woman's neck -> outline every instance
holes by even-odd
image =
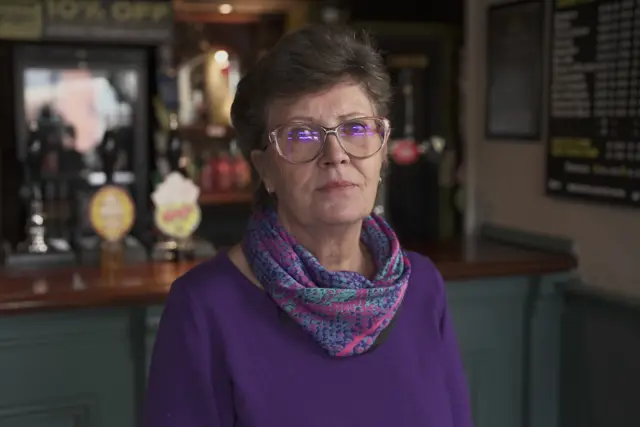
[[[360,240],[362,225],[362,221],[351,224],[336,226],[324,226],[311,227],[299,224],[285,215],[280,215],[280,220],[284,228],[293,235],[296,240],[317,258],[320,264],[329,271],[352,271],[368,276],[372,275],[373,264],[366,249]]]

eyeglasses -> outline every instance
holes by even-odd
[[[327,128],[316,124],[303,122],[294,122],[276,128],[269,132],[269,142],[274,144],[280,156],[292,163],[306,163],[315,160],[320,154],[324,148],[328,135],[335,135],[342,149],[352,158],[363,159],[370,157],[379,152],[387,141],[390,131],[390,125],[387,118],[365,117],[350,119],[332,128]]]

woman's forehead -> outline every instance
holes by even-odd
[[[293,121],[310,121],[329,126],[334,125],[347,118],[357,116],[369,116],[374,115],[374,106],[364,91],[359,86],[351,84],[341,84],[324,91],[299,97],[292,100],[275,101],[269,109],[269,119],[271,125],[278,125]]]

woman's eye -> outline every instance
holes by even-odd
[[[309,141],[309,142],[317,140],[318,137],[317,132],[312,129],[306,128],[296,127],[298,128],[293,128],[289,130],[289,139],[296,141],[305,142]]]
[[[360,136],[367,136],[367,126],[361,123],[357,122],[350,122],[342,125],[341,132],[343,135],[355,137]]]

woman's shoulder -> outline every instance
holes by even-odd
[[[414,289],[417,288],[428,294],[429,297],[435,297],[439,298],[445,295],[444,285],[442,277],[435,263],[428,257],[419,253],[411,251],[405,251],[406,254],[411,264],[411,274],[410,283],[412,283]]]
[[[408,257],[411,264],[412,271],[412,275],[414,274],[422,276],[440,276],[439,270],[435,264],[428,256],[421,254],[417,252],[405,250],[405,253]]]

